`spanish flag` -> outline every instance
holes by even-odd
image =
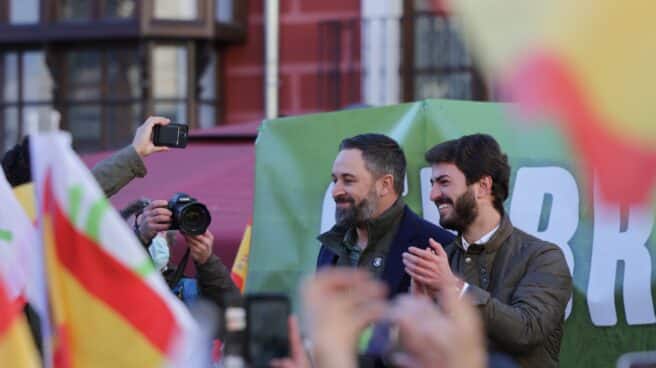
[[[40,225],[46,264],[53,336],[53,367],[58,368],[115,367],[146,367],[185,366],[188,358],[188,346],[196,326],[185,307],[176,299],[127,225],[110,205],[87,169],[70,147],[70,135],[57,132],[35,136],[31,141],[32,162],[37,195],[38,221]]]
[[[652,71],[656,62],[656,39],[652,38],[653,21],[652,16],[656,10],[656,3],[652,0],[635,0],[623,2],[612,0],[560,0],[538,1],[514,0],[453,0],[450,5],[463,22],[479,61],[487,72],[514,101],[518,102],[522,112],[530,117],[547,116],[556,121],[568,137],[573,148],[581,154],[584,172],[598,180],[602,199],[628,204],[648,201],[656,183],[656,112],[653,89],[656,84],[656,74]]]
[[[246,227],[236,256],[231,271],[231,277],[236,286],[239,288],[242,293],[244,292],[248,270],[248,259],[250,251],[251,239],[251,230],[252,226],[250,220]]]

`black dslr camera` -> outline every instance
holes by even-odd
[[[205,233],[211,222],[211,216],[206,206],[185,193],[178,192],[168,201],[168,208],[172,213],[172,222],[170,228],[172,230],[179,230],[183,233],[189,235],[199,235]]]

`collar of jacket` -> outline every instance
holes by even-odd
[[[487,253],[491,253],[496,252],[511,234],[513,230],[513,226],[507,215],[504,215],[501,220],[499,227],[487,243],[479,244],[471,244],[467,251],[470,253],[479,253],[484,251]],[[457,247],[463,251],[465,251],[462,243],[462,236],[460,233],[454,240]]]
[[[405,205],[400,197],[394,204],[379,216],[366,222],[368,233],[368,240],[367,244],[376,244],[386,233],[390,231],[391,226],[402,216]],[[328,231],[318,236],[317,239],[323,244],[338,254],[342,254],[342,244],[346,239],[349,230],[355,231],[354,227],[336,225]]]

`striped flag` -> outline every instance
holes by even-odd
[[[36,269],[29,264],[36,258],[33,250],[36,246],[35,229],[15,196],[4,174],[0,172],[0,200],[4,206],[0,214],[0,258],[5,265],[2,269],[4,273],[5,287],[8,297],[12,300],[20,299],[25,302],[27,283],[27,279],[34,279],[34,275],[27,275],[30,271]]]
[[[623,2],[612,0],[560,0],[538,1],[512,0],[453,0],[450,5],[463,21],[482,65],[529,117],[544,115],[553,118],[570,139],[573,147],[582,157],[583,170],[587,173],[594,173],[600,184],[600,193],[604,199],[622,203],[645,202],[652,193],[656,182],[656,131],[653,87],[656,83],[656,75],[652,69],[656,62],[656,41],[652,36],[652,15],[656,10],[656,3],[652,0],[638,0]]]
[[[248,270],[248,260],[250,251],[251,239],[251,230],[252,226],[250,220],[249,221],[244,232],[240,245],[231,270],[231,277],[233,281],[242,293],[244,292]]]
[[[59,132],[36,135],[31,141],[33,176],[37,191],[38,220],[41,232],[48,276],[48,290],[52,313],[53,354],[52,361],[55,368],[82,367],[143,367],[188,366],[190,344],[196,341],[191,337],[197,331],[196,325],[185,308],[172,294],[144,250],[126,224],[109,204],[101,190],[85,166],[70,148],[70,135]]]
[[[0,276],[0,367],[23,368],[34,368],[39,367],[39,358],[31,336],[21,307],[17,304],[10,300],[3,278]]]
[[[3,173],[0,173],[0,200],[3,205],[3,209],[0,213],[0,259],[5,265],[3,269],[6,290],[10,299],[21,305],[25,302],[29,302],[35,311],[42,317],[46,319],[48,306],[45,288],[45,276],[42,259],[37,243],[37,230],[25,210],[16,193],[10,186]],[[27,186],[21,186],[25,195],[29,197],[31,185]]]
[[[19,368],[39,366],[39,358],[22,311],[25,301],[35,294],[34,286],[35,270],[33,266],[35,257],[33,250],[36,238],[34,228],[21,207],[3,173],[0,171],[0,199],[3,204],[3,208],[0,212],[0,367],[14,367]],[[28,287],[31,291],[28,298]]]
[[[22,307],[27,301],[39,318],[31,322],[35,323],[40,322],[40,326],[34,326],[35,338],[41,338],[40,344],[46,356],[50,355],[51,347],[50,340],[46,337],[50,336],[49,307],[45,283],[46,277],[43,255],[39,242],[38,232],[35,224],[34,197],[34,188],[32,182],[11,188],[4,175],[0,173],[0,199],[3,204],[3,211],[0,211],[0,244],[4,243],[0,248],[0,258],[5,264],[4,270],[5,286],[11,301]],[[46,361],[46,366],[50,367],[49,361]]]

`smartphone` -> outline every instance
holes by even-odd
[[[176,148],[183,148],[187,146],[188,125],[171,123],[167,125],[156,125],[153,129],[153,144],[156,146],[166,146]]]
[[[290,355],[288,322],[290,311],[290,305],[289,298],[283,294],[251,294],[246,296],[245,303],[247,320],[246,329],[247,360],[250,362],[250,367],[260,368],[261,367],[269,367],[271,359],[287,357]]]

